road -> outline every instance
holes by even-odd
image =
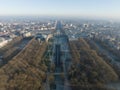
[[[30,37],[29,39],[27,38],[28,39],[25,38],[23,39],[18,43],[13,45],[13,47],[16,47],[18,51],[15,55],[17,55],[27,44],[31,39]],[[3,66],[4,65],[3,61],[3,57],[4,55],[8,50],[0,54],[0,67],[2,65]],[[8,61],[12,59],[14,57],[11,57],[11,59],[10,57]]]
[[[71,56],[69,51],[68,38],[65,34],[63,28],[62,30],[62,25],[60,21],[57,21],[56,24],[56,28],[54,32],[53,33],[53,42],[52,46],[53,48],[52,50],[53,54],[51,58],[50,56],[51,62],[52,63],[54,63],[56,67],[55,68],[55,72],[52,72],[53,76],[54,74],[55,80],[55,84],[56,88],[53,90],[71,90],[71,88],[69,86],[69,82],[67,78],[67,71],[69,67],[70,63],[70,60]],[[61,77],[61,74],[64,74],[64,80],[63,77]]]
[[[31,39],[32,38],[26,39],[28,38],[25,38],[20,42],[21,43],[15,46],[17,47],[21,50],[26,46]]]
[[[98,43],[91,40],[91,42],[95,44],[101,53],[105,54],[111,61],[111,64],[114,65],[116,65],[120,70],[120,62],[118,61],[117,60],[118,57],[115,56],[110,52],[104,48],[99,44]]]
[[[105,49],[99,44],[91,40],[91,42],[95,44],[99,50],[99,52],[103,53],[104,54],[111,60],[111,64],[114,65],[115,65],[119,68],[117,69],[120,69],[120,62],[116,61],[116,58],[118,57],[115,56],[110,52]],[[106,84],[106,87],[111,89],[120,90],[120,81],[116,82],[113,82]]]

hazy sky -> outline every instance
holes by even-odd
[[[102,17],[111,17],[120,18],[120,0],[0,0],[0,15],[32,15],[51,15],[74,16],[90,16],[95,17],[93,16]]]

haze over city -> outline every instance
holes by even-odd
[[[27,15],[39,16],[71,16],[71,17],[74,16],[81,17],[79,16],[86,17],[96,17],[111,18],[120,19],[120,10],[119,12],[120,6],[120,1],[118,0],[73,0],[75,1],[71,0],[1,0],[0,3],[0,16],[7,16],[14,15],[18,16],[22,15],[23,16]]]

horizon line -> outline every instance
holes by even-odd
[[[38,14],[34,15],[33,14],[29,15],[31,14],[27,15],[22,14],[20,15],[21,14],[17,15],[11,14],[13,15],[0,15],[0,17],[40,17],[53,18],[72,18],[85,19],[85,18],[88,19],[103,19],[107,20],[105,19],[109,20],[107,19],[112,20],[120,20],[120,18],[116,17],[112,17],[102,16],[96,16],[92,15],[94,16],[90,15],[70,15],[72,16],[68,15],[70,16],[66,15],[41,15],[43,14],[36,15]]]

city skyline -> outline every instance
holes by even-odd
[[[73,0],[75,1],[71,0],[18,0],[1,0],[0,7],[0,16],[18,15],[40,15],[45,16],[43,15],[50,16],[77,16],[92,17],[96,17],[113,18],[119,18],[120,20],[120,10],[119,12],[120,6],[119,7],[120,1],[116,0]]]

